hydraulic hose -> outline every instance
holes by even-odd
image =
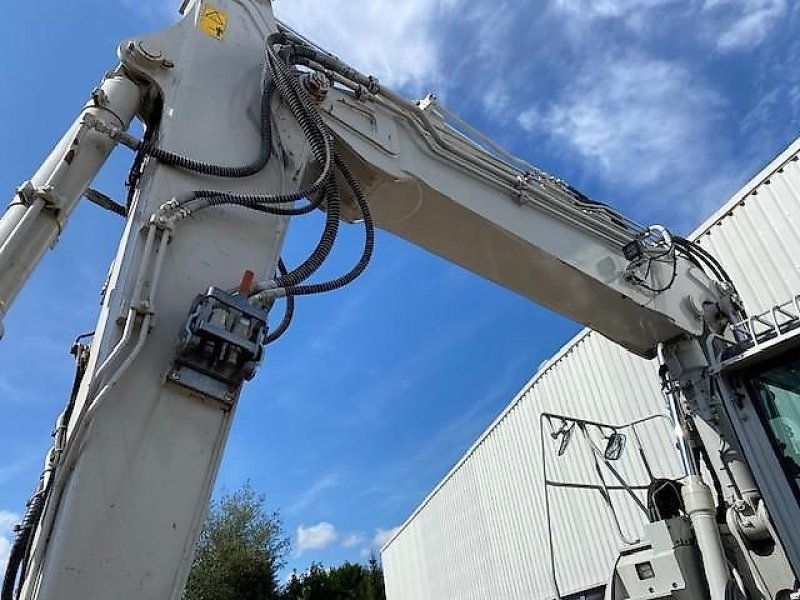
[[[327,215],[324,230],[316,247],[306,261],[290,273],[280,277],[278,287],[296,286],[311,277],[322,265],[330,254],[337,238],[340,220],[340,194],[334,172],[334,157],[333,138],[312,101],[288,66],[268,44],[266,51],[267,63],[278,93],[300,126],[316,160],[323,167],[316,181],[308,188],[294,192],[279,194],[243,194],[212,190],[199,190],[165,205],[166,213],[182,211],[185,216],[211,206],[235,205],[265,213],[284,216],[295,216],[309,213],[325,202]],[[289,204],[304,198],[314,198],[308,205],[297,208],[273,206],[277,204]]]
[[[362,274],[368,266],[374,253],[375,237],[375,226],[366,197],[360,185],[344,161],[336,154],[335,164],[353,192],[360,210],[365,229],[365,240],[362,254],[358,262],[348,273],[330,281],[307,285],[286,285],[288,279],[285,275],[264,286],[256,288],[256,296],[263,294],[269,296],[271,290],[276,297],[283,296],[302,296],[313,295],[330,292],[341,288],[352,282]]]
[[[333,158],[332,137],[313,104],[284,61],[268,46],[266,51],[268,64],[274,84],[284,102],[300,126],[316,160],[323,168],[316,180],[310,187],[293,192],[278,194],[238,194],[216,190],[198,190],[177,201],[171,206],[172,210],[186,208],[193,212],[207,207],[228,204],[233,204],[271,214],[285,216],[297,216],[309,213],[319,206],[322,201],[321,197],[306,206],[298,208],[286,208],[269,206],[275,204],[288,204],[314,196],[324,189],[327,198],[329,211],[331,206],[331,191],[326,183],[332,174]],[[268,110],[270,103],[265,103]]]
[[[297,285],[311,277],[322,265],[331,253],[337,237],[340,221],[340,195],[335,178],[332,174],[326,184],[326,221],[323,232],[317,245],[308,258],[299,266],[287,275],[280,277],[277,281],[277,287],[283,287]]]
[[[364,272],[372,258],[375,242],[375,227],[364,192],[348,167],[337,154],[333,145],[333,137],[312,99],[291,69],[289,61],[278,55],[272,46],[286,39],[282,34],[275,34],[269,38],[265,49],[266,63],[271,78],[262,106],[262,121],[268,124],[271,95],[276,91],[300,127],[315,159],[321,168],[316,180],[308,187],[294,192],[270,194],[250,193],[235,193],[216,190],[198,190],[164,204],[160,212],[163,218],[184,218],[197,211],[216,206],[233,205],[274,215],[295,216],[306,214],[325,204],[326,219],[323,231],[315,248],[304,262],[289,273],[281,260],[278,277],[254,291],[287,298],[286,314],[280,324],[267,336],[265,343],[273,343],[288,330],[295,311],[295,296],[317,294],[332,291],[348,285]],[[341,197],[336,174],[337,170],[354,193],[365,227],[365,241],[361,257],[349,272],[331,281],[307,285],[301,285],[319,270],[332,251],[338,235],[341,210]],[[219,175],[231,173],[232,168],[209,165],[162,152],[157,155],[150,154],[176,166]],[[293,203],[307,198],[309,203],[299,207],[279,206]],[[264,128],[270,135],[266,139],[271,143],[271,130]]]
[[[269,333],[265,340],[265,345],[272,344],[285,334],[288,330],[291,324],[295,310],[295,297],[292,295],[286,295],[286,309],[283,319],[277,327]],[[283,260],[279,258],[278,267],[279,276],[284,276],[288,275],[288,271]]]
[[[285,203],[277,199],[265,203],[262,196],[255,196],[224,194],[219,192],[209,193],[180,206],[187,208],[192,212],[205,208],[226,205],[235,205],[259,212],[280,216],[300,216],[308,214],[320,207],[325,202],[325,193],[318,193],[316,199],[312,200],[306,205],[294,208],[284,208],[273,205]]]
[[[270,109],[272,97],[276,87],[274,81],[266,76],[261,99],[260,121],[261,129],[261,139],[259,155],[253,162],[242,166],[226,166],[213,164],[200,161],[166,150],[156,147],[155,143],[151,141],[140,142],[139,147],[135,149],[158,160],[163,164],[220,178],[244,178],[260,172],[267,165],[272,149],[272,129],[270,117]]]
[[[296,296],[304,296],[330,292],[341,288],[351,283],[361,275],[366,270],[374,253],[375,233],[375,227],[368,203],[362,189],[347,165],[336,155],[335,162],[337,167],[353,191],[361,213],[365,229],[365,241],[361,257],[354,267],[346,274],[330,281],[315,284],[300,286],[288,286],[280,279],[276,282],[279,287],[285,287],[285,293]]]
[[[698,244],[692,242],[682,237],[674,236],[674,242],[685,251],[694,254],[710,268],[716,277],[723,281],[733,285],[733,280],[715,257],[704,248]]]
[[[298,285],[313,275],[322,265],[332,251],[338,232],[340,217],[340,195],[337,182],[333,170],[333,164],[335,160],[335,151],[332,144],[332,136],[328,130],[314,104],[286,63],[272,51],[272,44],[282,36],[273,35],[269,38],[267,48],[268,62],[272,67],[275,80],[282,97],[302,127],[307,138],[314,148],[313,141],[324,141],[324,168],[317,181],[323,181],[327,213],[326,223],[321,237],[316,247],[307,260],[289,274],[281,276],[276,282],[276,287],[285,287]],[[318,162],[323,162],[319,154],[315,152]]]
[[[14,600],[14,591],[20,567],[25,559],[32,537],[41,517],[50,487],[50,483],[44,484],[45,475],[42,475],[37,491],[31,498],[28,504],[25,515],[17,530],[17,534],[11,548],[3,581],[2,592],[0,596],[1,600]]]
[[[47,468],[41,475],[35,492],[28,502],[25,514],[20,524],[16,529],[16,537],[11,547],[0,593],[0,600],[14,600],[14,590],[19,574],[25,575],[27,560],[34,533],[39,524],[50,491],[53,478],[52,470],[57,465],[49,463]],[[65,409],[58,421],[60,427],[65,427],[71,418],[77,396],[88,362],[88,351],[84,352],[80,343],[81,335],[72,349],[76,359],[76,370],[69,400]],[[60,433],[58,428],[54,434],[57,438],[49,459],[58,461],[54,454],[58,451],[59,437]]]

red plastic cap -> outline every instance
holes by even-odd
[[[243,274],[239,288],[239,292],[244,295],[249,295],[252,291],[253,286],[255,279],[255,273],[250,270],[246,270]]]

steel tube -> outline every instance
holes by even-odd
[[[668,380],[666,380],[663,391],[667,404],[669,415],[673,425],[677,448],[679,452],[685,476],[695,476],[699,474],[699,470],[693,458],[691,448],[690,442],[688,438],[682,412],[679,403],[679,398]],[[657,355],[659,366],[665,368],[667,363],[664,348],[664,344],[660,343],[657,348]]]
[[[703,568],[709,589],[711,600],[724,600],[730,576],[716,518],[716,509],[711,491],[699,476],[694,475],[687,478],[682,488],[682,494],[686,512],[691,522],[702,557]]]

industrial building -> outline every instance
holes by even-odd
[[[633,355],[593,331],[584,330],[548,361],[416,510],[382,550],[389,600],[527,600],[600,598],[621,548],[637,539],[647,518],[642,502],[649,477],[674,476],[680,471],[655,364]],[[798,139],[690,236],[719,259],[733,278],[749,312],[761,312],[800,293],[800,143]],[[608,429],[605,424],[626,432],[627,446],[613,473],[595,454]]]

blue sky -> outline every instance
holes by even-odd
[[[415,98],[433,90],[457,113],[518,154],[644,222],[661,222],[687,233],[796,136],[800,127],[800,8],[788,0],[406,0],[401,3],[373,0],[276,0],[276,13],[334,52]],[[346,291],[300,301],[292,332],[272,348],[258,379],[246,388],[216,490],[234,490],[248,479],[281,514],[296,549],[290,566],[302,570],[312,561],[360,560],[409,514],[544,361],[578,330],[577,326],[388,235],[382,235],[369,273]],[[72,365],[68,351],[73,337],[94,327],[100,288],[122,228],[118,219],[90,206],[81,207],[10,313],[0,353],[0,563],[4,563],[10,528],[36,481],[53,424],[71,385]],[[90,90],[114,62],[117,41],[165,25],[175,18],[178,0],[85,0],[79,4],[42,0],[10,3],[0,24],[3,130],[0,151],[0,187],[10,199],[14,186],[27,179],[74,117]],[[97,179],[96,186],[120,199],[131,154],[120,150]],[[293,227],[285,254],[292,265],[312,246],[319,223],[312,218]],[[331,268],[342,268],[357,255],[361,231],[346,231]]]

